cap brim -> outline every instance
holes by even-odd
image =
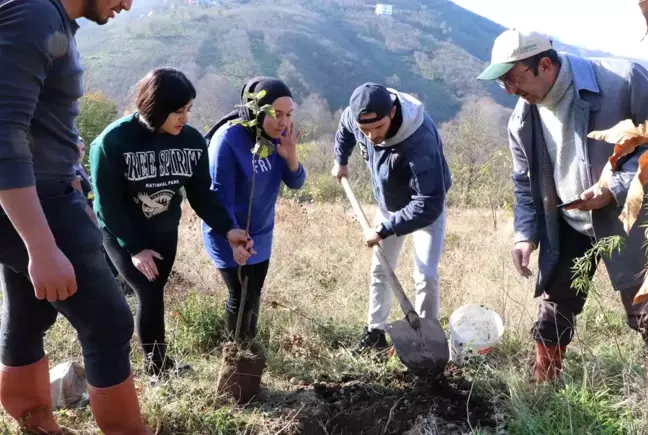
[[[511,62],[512,63],[506,63],[492,64],[485,69],[477,78],[479,80],[494,80],[502,76],[508,72],[514,67],[515,63]]]

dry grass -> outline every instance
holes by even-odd
[[[344,347],[353,343],[365,322],[369,281],[370,250],[363,246],[360,228],[347,204],[300,204],[282,200],[278,207],[275,246],[263,299],[261,335],[272,351],[264,377],[265,403],[241,411],[228,406],[214,391],[219,367],[219,351],[209,338],[219,336],[226,290],[203,248],[198,218],[188,209],[182,220],[179,253],[174,274],[167,289],[169,339],[177,352],[197,369],[191,378],[174,379],[158,387],[150,387],[142,373],[142,361],[134,338],[133,360],[141,389],[142,407],[149,423],[167,433],[225,434],[236,433],[290,433],[297,430],[295,415],[301,407],[282,404],[295,392],[294,377],[317,378],[324,373],[333,376],[348,373],[382,375],[403,369],[395,358],[385,365],[351,356]],[[561,433],[639,433],[627,428],[641,428],[640,409],[645,403],[642,368],[638,357],[641,348],[637,335],[625,327],[620,301],[607,284],[604,270],[597,274],[599,304],[590,301],[580,321],[579,336],[568,359],[567,379],[559,387],[535,388],[524,379],[531,363],[533,347],[528,334],[536,313],[532,282],[518,277],[511,263],[512,215],[502,210],[494,220],[490,210],[449,210],[445,249],[441,262],[443,318],[465,303],[480,303],[495,309],[504,318],[506,333],[502,343],[485,364],[471,369],[467,373],[511,422],[510,433],[551,433],[542,430],[552,420]],[[53,363],[80,359],[80,348],[68,324],[61,318],[47,336],[47,348]],[[88,410],[59,412],[60,421],[89,434],[97,433]],[[413,296],[411,239],[407,241],[397,272],[409,295]],[[423,417],[416,424],[416,434],[435,433],[436,419]],[[292,311],[270,307],[273,300],[331,328],[338,342],[325,330]],[[619,341],[623,354],[622,361],[611,342]],[[599,431],[589,424],[593,421],[608,429]],[[396,303],[391,317],[401,317]],[[365,210],[370,217],[374,208],[367,206]],[[562,409],[555,404],[567,405],[568,411]]]
[[[320,319],[329,319],[338,324],[358,324],[365,320],[368,294],[371,251],[363,246],[361,230],[349,206],[338,204],[305,205],[283,202],[278,208],[274,250],[264,296],[265,303],[273,300],[293,306]],[[465,303],[482,303],[498,309],[508,325],[517,329],[530,326],[535,313],[532,283],[518,277],[510,262],[511,218],[506,212],[499,212],[496,230],[490,211],[450,209],[449,213],[445,246],[440,266],[442,281],[442,317]],[[211,292],[222,298],[226,297],[220,278],[203,250],[197,217],[186,216],[182,227],[179,257],[175,270],[197,290]],[[409,296],[413,297],[413,255],[410,236],[407,240],[397,268],[397,273]],[[174,295],[187,289],[170,285]],[[366,216],[372,216],[374,207],[365,205]],[[399,317],[400,313],[394,304],[393,317]]]

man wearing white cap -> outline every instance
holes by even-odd
[[[613,145],[587,138],[589,131],[608,129],[628,117],[638,124],[648,120],[648,72],[638,64],[616,59],[588,59],[555,52],[547,35],[514,29],[506,31],[497,38],[493,47],[491,64],[478,78],[484,80],[496,80],[510,94],[518,95],[520,99],[509,121],[509,142],[513,159],[513,177],[515,198],[513,260],[518,273],[530,278],[529,257],[536,248],[540,247],[536,291],[536,298],[544,294],[532,335],[537,343],[535,380],[543,381],[557,377],[561,372],[563,355],[574,334],[577,315],[582,312],[587,295],[572,288],[574,260],[584,256],[596,241],[609,236],[625,236],[623,249],[604,259],[612,285],[619,292],[626,311],[628,324],[648,340],[648,304],[631,305],[633,298],[641,285],[646,258],[642,249],[643,233],[640,221],[627,238],[618,217],[624,205],[629,185],[637,169],[639,156],[644,148],[620,162],[608,188],[601,188],[596,184],[613,150]],[[597,258],[592,260],[591,276],[599,263]]]

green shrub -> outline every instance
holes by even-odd
[[[208,352],[214,349],[222,340],[225,331],[224,306],[222,301],[209,295],[192,292],[179,306],[177,310],[170,313],[173,320],[177,322],[170,341],[174,350],[179,353]]]

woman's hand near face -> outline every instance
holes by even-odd
[[[277,153],[285,159],[291,171],[294,172],[299,169],[299,161],[297,155],[297,145],[301,137],[301,131],[296,131],[294,121],[291,121],[284,135],[279,139],[279,143],[277,147]]]

